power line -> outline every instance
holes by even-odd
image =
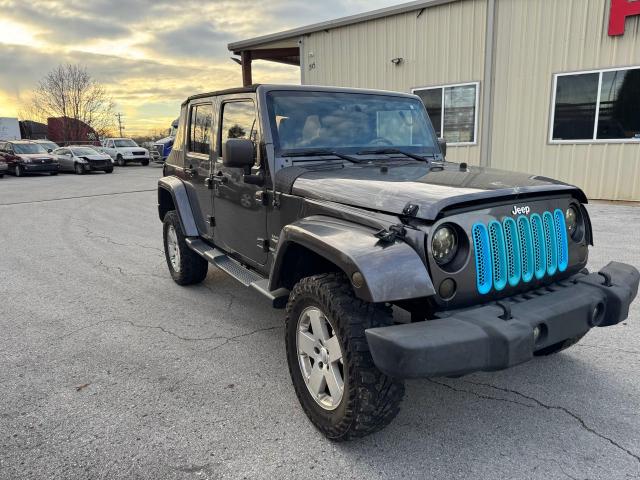
[[[125,128],[122,123],[121,117],[123,117],[123,114],[119,113],[117,113],[116,116],[118,120],[119,134],[120,137],[123,137],[123,131]]]

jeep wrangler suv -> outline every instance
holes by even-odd
[[[369,434],[388,424],[398,413],[405,378],[448,376],[503,369],[526,362],[536,355],[555,354],[580,340],[591,328],[614,325],[625,319],[637,291],[640,274],[633,266],[612,262],[595,274],[585,270],[592,233],[585,194],[578,188],[548,178],[445,162],[446,145],[438,140],[420,98],[402,93],[322,87],[261,85],[192,96],[182,104],[177,136],[158,189],[159,216],[163,224],[165,254],[170,274],[180,286],[204,281],[210,263],[267,297],[275,308],[286,308],[285,341],[289,372],[301,406],[315,426],[331,439],[344,440]]]

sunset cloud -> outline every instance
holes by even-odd
[[[119,111],[125,114],[126,130],[131,134],[140,134],[152,129],[165,128],[177,115],[180,103],[191,94],[236,86],[241,83],[240,68],[230,60],[226,45],[231,42],[393,4],[393,0],[327,0],[323,2],[302,2],[290,0],[273,0],[269,3],[250,0],[185,1],[143,0],[138,1],[118,0],[36,0],[28,2],[0,0],[0,87],[0,116],[18,116],[24,110],[37,83],[47,72],[60,63],[76,63],[84,65],[95,78],[106,86]],[[282,83],[299,83],[299,68],[266,62],[255,62],[254,79],[259,82]]]

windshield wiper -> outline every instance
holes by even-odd
[[[353,163],[362,163],[363,161],[359,159],[339,152],[327,150],[313,150],[309,151],[286,152],[281,155],[283,157],[298,157],[329,156],[333,156],[349,161]]]
[[[369,155],[388,154],[401,154],[421,162],[428,162],[436,157],[433,155],[429,158],[399,149],[393,148],[385,148],[383,149],[375,149],[359,151],[357,154],[360,155],[364,155],[371,154]]]

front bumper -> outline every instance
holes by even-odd
[[[57,163],[42,164],[32,163],[23,163],[22,166],[25,172],[57,172],[59,169],[59,164]]]
[[[142,161],[146,160],[146,161],[150,160],[148,155],[123,155],[123,158],[127,161]]]
[[[499,304],[493,303],[444,314],[439,319],[408,324],[368,329],[366,335],[374,362],[381,371],[390,376],[400,378],[410,378],[463,375],[478,371],[491,371],[504,369],[530,360],[536,351],[564,340],[585,334],[593,327],[614,325],[627,318],[630,304],[636,296],[640,279],[640,273],[632,266],[612,261],[598,273],[582,273],[544,288],[502,300]],[[533,333],[537,327],[538,338]]]

